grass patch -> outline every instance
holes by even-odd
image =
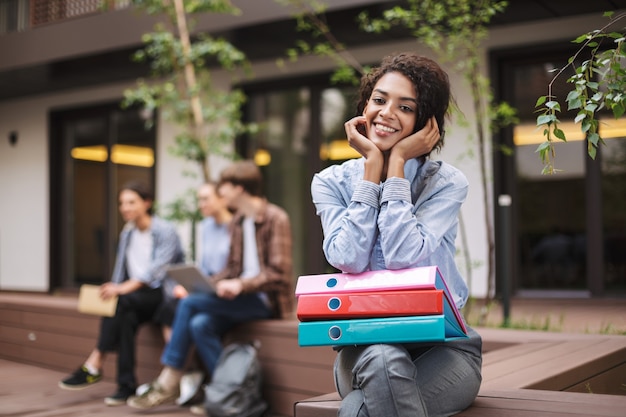
[[[506,321],[502,315],[502,307],[497,300],[484,301],[470,298],[462,310],[462,312],[468,324],[473,327],[503,328],[508,329],[551,332],[557,333],[570,332],[591,334],[614,335],[626,336],[626,328],[622,325],[616,325],[615,323],[605,322],[586,328],[582,325],[577,330],[572,330],[567,327],[566,312],[560,312],[556,311],[548,312],[537,311],[538,314],[530,315],[527,308],[523,313],[512,309],[510,316]]]
[[[497,327],[521,330],[543,331],[548,332],[562,332],[564,317],[562,314],[557,323],[553,323],[551,316],[543,317],[533,317],[529,319],[513,320],[509,319],[508,322],[506,320]]]

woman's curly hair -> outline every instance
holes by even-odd
[[[374,68],[362,77],[358,95],[357,110],[357,115],[362,115],[375,86],[382,76],[388,73],[395,72],[402,74],[411,80],[414,86],[418,104],[416,115],[416,122],[413,132],[420,130],[432,116],[436,117],[441,137],[432,150],[440,150],[444,142],[444,133],[445,119],[448,114],[449,106],[452,100],[448,75],[436,62],[426,57],[408,52],[388,56],[384,58],[379,66]]]

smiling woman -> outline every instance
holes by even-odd
[[[467,195],[468,181],[460,171],[444,162],[430,160],[431,151],[443,145],[443,129],[451,96],[447,74],[433,61],[410,52],[388,57],[362,79],[356,116],[344,123],[348,142],[363,157],[329,167],[314,176],[311,186],[312,197],[323,228],[323,251],[329,263],[343,272],[356,273],[372,270],[394,270],[437,265],[445,277],[456,306],[462,308],[468,298],[468,289],[456,266],[454,259],[459,210]],[[481,380],[481,337],[468,326],[468,337],[444,343],[378,344],[340,347],[334,370],[337,389],[342,398],[339,417],[392,417],[453,415],[468,407],[477,395]]]

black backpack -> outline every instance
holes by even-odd
[[[231,343],[224,348],[219,358],[209,384],[204,387],[205,394],[204,407],[210,417],[259,417],[267,410],[268,406],[262,395],[262,384],[261,365],[257,355],[256,347],[248,343]]]

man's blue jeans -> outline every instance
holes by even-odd
[[[193,293],[179,301],[172,326],[172,333],[170,341],[165,348],[161,358],[161,364],[178,369],[184,368],[190,348],[195,344],[197,353],[204,364],[208,372],[213,373],[218,358],[222,350],[221,338],[229,330],[237,324],[258,319],[265,319],[271,317],[271,311],[259,297],[257,293],[241,295],[232,300],[222,299],[213,294],[201,293]]]
[[[477,394],[481,383],[481,339],[473,329],[468,329],[470,338],[441,344],[391,345],[382,344],[365,346],[346,346],[340,350],[335,363],[335,384],[342,399],[338,417],[420,417],[449,416],[457,413],[470,406]]]

